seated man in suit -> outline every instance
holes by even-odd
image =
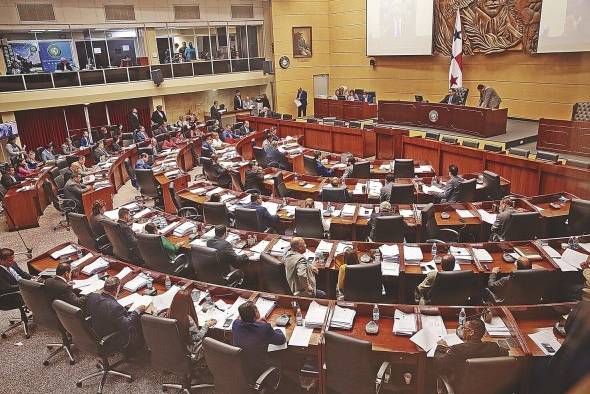
[[[254,193],[251,196],[251,202],[245,205],[244,208],[251,209],[255,209],[262,225],[267,228],[279,223],[279,216],[270,214],[267,208],[262,205],[262,198],[260,194]]]
[[[140,349],[143,344],[140,322],[140,315],[146,310],[145,306],[139,306],[135,311],[128,311],[116,301],[120,288],[120,280],[116,276],[112,276],[105,279],[104,287],[101,293],[91,293],[87,298],[85,308],[86,315],[90,317],[90,324],[99,339],[117,331],[118,334],[109,341],[106,346],[106,351],[122,351],[128,354]]]
[[[100,162],[105,161],[108,159],[109,155],[104,145],[104,140],[99,140],[96,147],[93,152],[94,159],[96,163]]]
[[[136,160],[135,169],[150,169],[152,168],[150,164],[149,163],[149,157],[147,153],[141,153],[141,154],[137,161]]]
[[[227,234],[227,229],[225,225],[216,225],[214,229],[215,233],[214,237],[208,240],[206,246],[216,250],[220,263],[222,267],[221,271],[225,276],[234,269],[243,267],[248,261],[248,255],[237,255],[231,243],[226,240]]]
[[[253,381],[263,372],[269,368],[268,353],[268,344],[281,345],[285,343],[286,339],[281,330],[273,328],[260,314],[255,304],[251,301],[248,301],[239,306],[238,310],[240,318],[235,320],[232,325],[232,335],[233,345],[242,349],[248,369],[249,378]]]
[[[150,139],[146,132],[144,126],[139,126],[139,128],[138,129],[133,131],[133,138],[135,143],[139,143]]]
[[[66,137],[65,141],[61,146],[61,150],[64,155],[68,155],[73,153],[76,149],[76,148],[73,144],[71,138],[67,137]]]
[[[140,260],[139,257],[140,255],[138,249],[136,236],[134,232],[129,224],[131,221],[130,209],[123,207],[118,210],[118,219],[117,223],[120,227],[125,237],[124,243],[132,250],[133,259],[135,263]]]
[[[16,170],[15,169],[12,165],[8,165],[5,173],[3,173],[0,179],[0,183],[7,189],[18,184],[21,180],[16,174]]]
[[[84,213],[84,209],[82,199],[82,194],[90,189],[81,183],[82,177],[80,174],[73,174],[70,178],[66,183],[63,190],[64,192],[64,198],[67,199],[74,200],[76,203],[76,212],[80,213]]]
[[[428,193],[436,196],[442,202],[454,203],[458,201],[459,197],[459,188],[461,183],[465,180],[457,174],[459,171],[457,165],[451,164],[448,169],[450,178],[445,184],[443,192],[438,193],[436,192],[432,192]]]
[[[81,148],[90,146],[91,142],[90,141],[90,137],[88,132],[84,130],[83,134],[80,139],[80,146]]]
[[[224,129],[221,131],[220,138],[224,143],[233,143],[241,137],[232,130],[230,124],[226,125]]]
[[[291,171],[292,170],[292,166],[288,161],[285,153],[280,151],[278,148],[278,141],[274,141],[265,149],[266,163],[278,165],[279,169]]]
[[[220,187],[227,189],[231,188],[231,182],[232,184],[231,177],[227,169],[226,169],[218,162],[219,158],[216,154],[211,157],[211,161],[212,165],[211,168],[214,173],[218,183]]]
[[[261,168],[257,166],[254,162],[248,162],[246,165],[245,179],[244,184],[244,190],[256,190],[260,194],[264,194],[265,190],[264,183],[264,173]]]
[[[321,162],[321,152],[319,151],[315,151],[314,154],[314,159],[317,172],[319,176],[326,177],[331,177],[333,174],[333,170],[326,168]]]
[[[437,275],[437,271],[431,271],[426,274],[426,278],[418,285],[416,289],[415,294],[416,301],[419,301],[419,305],[424,305],[429,304],[430,300],[430,292],[435,282]],[[450,254],[442,255],[441,264],[442,271],[453,271],[455,266],[455,257]]]
[[[306,244],[303,238],[295,237],[290,240],[290,249],[285,256],[285,265],[286,277],[292,292],[295,296],[300,296],[316,298],[326,298],[326,293],[321,290],[317,289],[316,282],[316,276],[319,271],[315,261],[310,261],[303,255],[307,250]]]
[[[472,358],[477,358],[500,357],[508,355],[508,350],[502,348],[495,342],[484,342],[481,340],[486,332],[485,325],[479,316],[467,320],[463,328],[463,343],[457,344],[449,347],[444,340],[439,341],[435,352],[434,363],[438,375],[444,375],[453,383],[460,377],[466,360]]]
[[[70,170],[72,171],[72,174],[80,174],[78,175],[84,176],[90,173],[90,171],[85,165],[85,156],[79,156],[77,161],[72,162],[70,166]]]
[[[211,157],[215,152],[215,147],[214,149],[212,145],[213,143],[213,138],[211,134],[210,133],[202,143],[201,150],[201,155],[204,157]]]
[[[340,179],[336,177],[332,177],[330,180],[329,188],[330,187],[333,189],[341,189],[345,192],[344,193],[345,202],[349,202],[351,200],[350,195],[345,184],[341,184]],[[322,201],[323,199],[323,188],[322,190]]]
[[[80,296],[79,290],[74,290],[70,284],[71,278],[71,265],[63,262],[58,264],[56,271],[56,276],[48,278],[44,282],[46,292],[52,301],[55,300],[61,300],[77,307],[82,308],[84,307],[86,300],[86,296]]]
[[[491,228],[490,241],[500,241],[505,239],[506,229],[507,231],[506,225],[511,215],[514,212],[514,208],[512,206],[512,200],[508,197],[504,197],[499,204],[499,211],[493,224]]]
[[[449,104],[460,105],[462,104],[462,100],[460,96],[456,91],[456,90],[452,88],[448,90],[448,94],[440,101],[440,103]]]
[[[41,158],[44,162],[56,160],[56,157],[54,151],[53,142],[49,142],[45,148],[41,153]]]
[[[381,188],[380,193],[380,201],[390,201],[391,195],[392,186],[394,185],[395,181],[395,177],[393,173],[388,173],[386,176],[385,183],[383,187]]]
[[[384,201],[380,203],[379,212],[373,212],[368,222],[368,226],[370,230],[369,237],[374,240],[375,235],[376,219],[377,217],[388,216],[393,216],[391,203],[388,201]]]
[[[240,129],[240,133],[243,135],[246,135],[251,133],[252,131],[250,127],[249,121],[247,119],[243,124]]]
[[[494,295],[496,299],[502,300],[505,298],[505,294],[508,283],[512,275],[507,275],[500,278],[497,277],[500,271],[500,267],[494,267],[489,277],[488,284],[488,288]],[[527,257],[521,256],[517,259],[516,264],[517,270],[530,270],[532,267],[531,263]]]
[[[502,101],[495,89],[486,86],[482,84],[477,85],[477,89],[480,93],[480,99],[478,103],[478,107],[485,108],[498,109]]]
[[[105,234],[104,226],[103,226],[102,222],[108,218],[104,214],[106,208],[105,203],[101,200],[96,200],[92,205],[92,213],[89,219],[89,225],[93,234],[97,238]]]
[[[351,178],[354,170],[354,164],[356,163],[356,159],[353,157],[349,157],[347,160],[347,166],[343,174],[343,178]]]
[[[27,279],[31,279],[31,275],[28,273],[22,270],[14,260],[14,250],[7,248],[0,248],[0,294],[4,294],[19,291],[18,281],[20,278]],[[15,308],[19,306],[16,304]]]

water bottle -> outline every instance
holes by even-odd
[[[149,272],[146,272],[147,288],[151,290],[152,288],[153,290],[153,279],[150,274]]]
[[[296,313],[296,325],[299,326],[303,326],[303,319],[301,309],[298,305]]]
[[[461,308],[461,310],[459,314],[459,320],[458,318],[459,327],[463,327],[466,319],[466,313],[464,308]]]
[[[377,304],[375,304],[373,308],[372,317],[373,315],[373,320],[374,322],[378,322],[380,317],[380,312]]]
[[[579,242],[579,238],[578,236],[574,236],[574,249],[578,249],[580,247]]]
[[[437,255],[437,246],[436,242],[433,242],[431,250],[432,257],[433,261]]]
[[[574,237],[572,236],[570,236],[568,240],[568,247],[571,249],[575,249],[575,244]]]
[[[165,287],[167,290],[170,289],[172,284],[171,283],[170,277],[167,275],[165,278]]]

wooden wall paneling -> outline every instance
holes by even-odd
[[[344,107],[343,105],[344,101],[338,100],[328,100],[328,112],[331,117],[335,117],[339,119],[344,119],[345,115]]]
[[[332,137],[332,133],[323,129],[324,126],[322,126],[309,124],[304,130],[304,136],[305,146],[311,148],[333,152]]]
[[[364,149],[364,157],[369,157],[376,156],[376,135],[374,131],[372,130],[363,130],[362,133],[364,141],[363,145]]]
[[[590,199],[590,170],[576,168],[548,163],[539,162],[540,172],[540,182],[538,194],[548,194],[566,191],[575,195],[580,198],[586,199]]]
[[[578,125],[577,141],[575,141],[575,145],[578,154],[590,157],[590,122],[576,122]]]
[[[428,161],[433,167],[436,174],[441,174],[440,157],[440,142],[403,136],[402,139],[402,156],[400,157]]]
[[[572,122],[548,119],[541,119],[539,123],[537,146],[537,149],[559,152],[565,152],[572,151],[574,147],[575,126]]]
[[[539,181],[540,177],[539,170],[539,162],[522,158],[500,154],[485,152],[485,169],[494,172],[503,177],[511,181],[511,192],[530,196],[539,194]]]
[[[328,117],[329,115],[329,110],[328,103],[327,99],[322,99],[314,98],[314,117],[319,118]]]
[[[454,164],[458,166],[460,173],[478,172],[483,169],[483,161],[484,151],[467,149],[463,147],[444,143],[441,143],[440,156],[440,169],[443,174],[446,172],[449,165]]]
[[[361,131],[351,130],[347,130],[346,128],[342,128],[334,127],[333,136],[333,145],[334,153],[338,153],[349,152],[358,157],[366,157],[364,153],[364,146],[363,135]],[[354,132],[348,132],[350,131],[356,131]]]
[[[278,131],[280,137],[292,136],[300,136],[304,135],[305,123],[292,121],[281,121]]]

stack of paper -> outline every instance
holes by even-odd
[[[542,351],[546,355],[552,356],[558,351],[561,345],[553,333],[551,328],[544,328],[532,334],[528,334],[529,336]]]
[[[419,262],[423,260],[423,255],[420,247],[410,246],[408,246],[404,245],[404,261],[412,263],[413,262]]]
[[[352,329],[354,318],[356,314],[356,310],[349,308],[344,308],[336,305],[330,323],[330,327],[349,330]]]
[[[300,326],[295,326],[288,343],[289,346],[308,347],[311,337],[313,333],[313,329],[311,328]]]
[[[414,211],[410,209],[400,209],[399,212],[402,217],[406,218],[410,218],[414,216]]]
[[[166,292],[160,295],[154,296],[152,299],[152,303],[157,313],[161,313],[160,312],[169,308],[172,302],[172,300],[175,295],[181,288],[178,286],[171,286]]]
[[[258,298],[255,304],[259,312],[261,317],[266,318],[269,316],[276,305],[276,301],[269,299],[261,297],[258,297]]]
[[[353,192],[353,194],[364,194],[363,189],[365,185],[364,183],[357,183]]]
[[[169,224],[165,227],[161,229],[157,230],[160,235],[163,235],[167,234],[174,229],[181,223],[177,221],[176,221]]]
[[[399,248],[397,244],[387,245],[388,244],[384,244],[379,247],[379,250],[382,256],[383,261],[390,262],[399,262]]]
[[[342,209],[341,214],[342,217],[353,217],[356,211],[356,205],[347,204],[346,203]]]
[[[422,324],[422,327],[428,327],[432,329],[436,334],[442,336],[446,335],[446,328],[442,316],[438,315],[427,315],[421,314],[420,316]]]
[[[206,196],[210,197],[213,194],[217,193],[221,193],[225,191],[226,190],[220,187],[217,187],[211,190],[206,193]]]
[[[81,266],[84,263],[93,257],[93,253],[89,253],[84,256],[74,261],[70,264],[72,270],[74,270]]]
[[[417,330],[416,319],[416,315],[413,313],[405,313],[399,309],[395,309],[394,315],[393,334],[401,336],[410,336],[414,334]]]
[[[457,262],[470,262],[472,261],[472,257],[470,253],[467,248],[451,246],[450,249],[450,254],[454,256]]]
[[[99,275],[94,275],[86,279],[80,280],[73,279],[73,289],[80,289],[89,285],[92,283],[100,280],[98,276]]]
[[[321,240],[317,247],[316,248],[316,253],[320,252],[323,253],[330,253],[332,249],[333,245],[333,243],[322,240]]]
[[[118,303],[125,307],[129,307],[128,309],[131,311],[135,310],[141,306],[148,307],[152,302],[152,297],[147,295],[142,295],[137,293],[133,293],[129,295],[118,300]]]
[[[220,196],[220,202],[223,203],[229,200],[231,200],[235,198],[235,195],[234,195],[230,193],[227,193]]]
[[[88,275],[93,275],[101,272],[109,268],[109,262],[104,259],[105,258],[100,257],[91,263],[87,265],[82,269],[82,273]]]
[[[77,252],[77,248],[73,245],[69,245],[59,250],[52,253],[51,256],[52,258],[57,260],[58,259],[63,256],[66,256]]]
[[[335,253],[335,255],[339,255],[343,253],[348,249],[353,249],[353,245],[349,243],[341,242],[340,241],[337,245]]]
[[[142,274],[140,274],[136,276],[136,277],[129,281],[124,285],[124,289],[130,292],[135,292],[141,288],[142,288],[147,285],[148,281],[146,277]]]
[[[511,336],[508,328],[505,324],[501,317],[497,316],[493,316],[490,323],[485,323],[486,330],[490,336],[495,337],[500,337]]]
[[[456,209],[456,211],[460,218],[472,218],[476,216],[468,210],[458,209]]]
[[[286,340],[285,343],[282,345],[277,345],[269,344],[268,347],[268,352],[270,352],[287,349],[288,345]],[[286,338],[286,331],[285,327],[273,327],[274,330],[280,330]]]
[[[305,317],[305,327],[312,328],[321,328],[323,325],[327,311],[327,306],[320,305],[316,301],[312,301],[309,307]]]
[[[366,208],[361,206],[360,208],[359,206],[359,216],[367,218],[368,217],[370,217],[373,211],[374,210],[370,208]]]
[[[276,243],[273,246],[271,250],[271,254],[273,255],[277,255],[282,256],[290,247],[290,242],[283,239],[278,239]]]
[[[432,192],[437,193],[442,193],[443,191],[443,190],[436,186],[433,186],[423,185],[422,188],[424,192],[424,193],[428,193]]]
[[[143,217],[151,212],[150,208],[144,208],[144,209],[140,211],[133,216],[134,219],[138,219]]]
[[[495,220],[496,220],[497,214],[490,213],[482,209],[478,209],[477,211],[482,221],[489,224],[494,224]]]
[[[561,257],[561,265],[559,266],[563,266],[570,265],[573,269],[577,270],[581,270],[581,264],[588,259],[588,255],[579,252],[568,247],[564,252]]]
[[[259,254],[264,252],[268,246],[270,242],[271,241],[266,240],[262,240],[250,248],[251,251]]]
[[[132,273],[132,269],[128,267],[124,267],[116,276],[119,280],[123,280],[126,276]]]
[[[484,263],[493,262],[493,258],[487,250],[483,248],[473,248],[472,250],[475,256],[479,262]]]
[[[73,289],[80,289],[81,294],[86,295],[102,289],[104,286],[104,281],[99,279],[98,275],[94,275],[89,278],[84,280],[74,280]]]
[[[188,222],[188,221],[181,224],[173,230],[173,235],[177,237],[181,237],[186,235],[191,232],[196,228],[195,224],[192,222]]]
[[[191,192],[189,193],[196,194],[200,194],[206,191],[207,190],[203,187],[199,187],[201,188],[192,189],[188,190]]]
[[[261,205],[266,208],[271,215],[276,215],[280,204],[272,202],[268,201],[264,201]]]

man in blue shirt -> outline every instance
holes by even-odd
[[[251,202],[244,207],[248,209],[252,209],[256,210],[261,224],[265,228],[261,230],[263,230],[279,222],[279,218],[278,215],[271,215],[267,209],[267,208],[262,205],[262,199],[259,193],[252,193],[251,196]]]
[[[333,175],[333,171],[325,167],[321,162],[321,152],[317,151],[314,154],[314,158],[317,171],[318,175],[324,177],[330,177]]]
[[[138,130],[136,130],[133,132],[133,136],[135,143],[143,142],[144,141],[148,139],[147,133],[145,132],[145,128],[144,126],[140,126]]]
[[[86,147],[90,146],[90,139],[89,135],[87,131],[84,131],[82,136],[80,140],[80,147]]]
[[[149,163],[149,158],[147,154],[146,153],[142,153],[139,158],[136,162],[135,167],[137,169],[151,169],[151,165]]]
[[[242,349],[246,359],[246,363],[251,381],[253,381],[271,365],[268,359],[268,344],[281,345],[287,341],[281,330],[275,329],[261,317],[257,308],[252,301],[248,301],[238,307],[240,318],[235,320],[232,325],[233,345]]]
[[[206,157],[211,157],[215,152],[215,150],[212,145],[213,139],[211,135],[210,133],[202,143],[201,150],[201,156]]]

